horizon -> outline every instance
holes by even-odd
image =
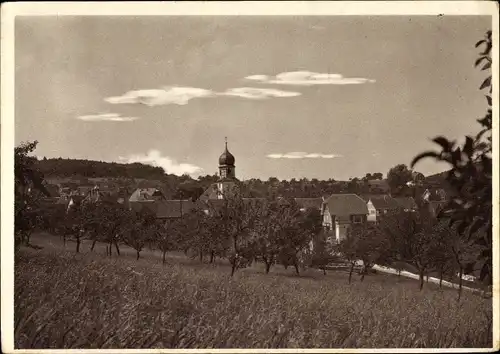
[[[15,142],[39,140],[36,155],[52,158],[82,159],[109,162],[138,162],[162,167],[167,174],[199,176],[214,175],[217,171],[217,159],[223,151],[225,136],[236,161],[236,177],[242,180],[275,177],[281,180],[308,178],[344,180],[378,172],[385,174],[396,164],[409,164],[415,155],[436,147],[430,140],[440,134],[457,140],[478,130],[477,119],[485,112],[486,105],[479,87],[484,74],[473,66],[479,51],[473,46],[491,26],[491,16],[293,16],[276,17],[172,16],[148,16],[147,21],[140,17],[47,16],[16,18],[16,99]],[[446,171],[449,166],[424,160],[414,168],[427,176]],[[56,46],[42,45],[49,36]]]

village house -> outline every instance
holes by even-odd
[[[326,237],[338,243],[347,237],[351,225],[367,223],[368,209],[366,202],[362,198],[355,194],[333,194],[323,202],[322,208],[323,222],[323,227],[328,236]]]
[[[377,223],[385,215],[396,211],[400,206],[395,199],[390,196],[391,195],[370,195],[362,196],[363,200],[365,200],[367,204],[368,212],[367,221]]]

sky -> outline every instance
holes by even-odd
[[[479,51],[473,46],[491,27],[491,18],[483,16],[230,16],[226,17],[204,16],[153,16],[131,17],[40,16],[15,18],[15,142],[38,140],[37,156],[87,159],[121,162],[141,162],[165,167],[166,173],[200,175],[216,173],[226,137],[229,149],[236,159],[236,176],[240,179],[276,177],[280,179],[309,178],[345,180],[376,172],[385,173],[398,163],[409,164],[414,156],[435,146],[429,140],[438,134],[457,139],[478,131],[478,120],[487,110],[484,94],[478,89],[486,74],[473,67]],[[443,171],[447,167],[430,160],[416,165],[416,170],[427,175]]]

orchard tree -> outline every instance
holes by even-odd
[[[327,239],[326,234],[321,233],[316,236],[313,241],[313,246],[311,264],[312,267],[316,267],[321,270],[322,270],[324,275],[326,275],[326,266],[338,258],[334,254],[335,250],[331,243]]]
[[[155,243],[162,253],[162,262],[164,266],[166,263],[166,252],[177,249],[182,244],[183,240],[182,236],[187,233],[186,217],[183,218],[167,220],[164,224],[160,223],[154,223],[152,226],[152,236]]]
[[[360,273],[361,275],[361,281],[363,281],[365,275],[372,266],[377,263],[380,264],[386,264],[390,256],[388,250],[390,246],[389,242],[385,236],[379,231],[377,227],[371,224],[366,223],[359,225],[353,225],[349,237],[354,238],[355,239],[354,246],[355,257],[363,262],[363,266]]]
[[[126,245],[132,248],[136,251],[136,258],[138,261],[140,257],[140,253],[152,238],[154,230],[153,226],[156,221],[151,219],[149,214],[145,211],[134,212],[134,211],[125,210],[124,213],[125,218],[123,219],[125,224],[120,226],[124,229],[121,234],[122,235],[121,239],[124,243]]]
[[[349,275],[348,282],[350,284],[352,279],[352,275],[353,271],[358,259],[357,246],[358,239],[355,237],[350,237],[348,234],[348,237],[344,238],[336,247],[337,250],[350,265]]]
[[[447,175],[447,182],[454,188],[456,195],[449,204],[447,209],[452,215],[450,223],[458,225],[458,232],[463,233],[470,227],[468,236],[473,244],[483,249],[477,257],[476,262],[481,269],[480,279],[488,285],[492,284],[492,158],[492,85],[491,66],[492,32],[488,31],[483,39],[476,43],[476,47],[483,47],[484,49],[475,63],[476,67],[480,66],[482,71],[488,71],[489,73],[480,86],[479,90],[486,90],[486,102],[488,106],[485,116],[478,120],[481,129],[475,136],[466,136],[463,145],[442,136],[437,137],[432,140],[441,147],[441,151],[428,151],[416,156],[412,162],[412,167],[423,158],[432,158],[440,162],[446,162],[451,168]],[[484,230],[484,232],[475,232],[478,230]]]
[[[297,274],[300,274],[299,266],[305,264],[304,257],[316,231],[313,214],[305,213],[301,212],[299,207],[293,199],[281,202],[281,204],[285,211],[283,226],[277,235],[277,242],[279,249],[278,259],[286,267],[293,264]]]
[[[220,225],[223,238],[230,245],[231,254],[229,258],[231,265],[231,275],[232,277],[237,269],[248,264],[247,259],[249,257],[253,258],[251,250],[251,231],[254,227],[256,221],[257,211],[257,204],[261,200],[243,199],[239,188],[235,187],[222,193],[222,199],[217,200],[218,204],[212,204],[209,202],[210,209],[208,213],[220,221]]]
[[[30,155],[36,148],[38,141],[33,142],[24,143],[14,148],[14,166],[15,188],[14,214],[15,230],[15,245],[17,250],[22,243],[29,244],[29,238],[34,229],[41,222],[39,207],[39,201],[44,196],[50,196],[43,183],[44,180],[43,175],[36,167],[36,158]]]
[[[432,253],[436,246],[436,241],[433,234],[433,228],[436,221],[426,208],[420,208],[419,212],[402,212],[394,213],[384,218],[380,225],[380,230],[386,238],[394,257],[400,261],[412,265],[417,269],[419,277],[419,287],[422,291],[425,273],[430,271],[432,266]]]

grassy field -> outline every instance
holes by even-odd
[[[43,250],[24,249],[16,256],[15,273],[15,341],[17,349],[40,348],[367,348],[440,347],[492,347],[491,318],[491,300],[465,292],[460,303],[456,302],[456,291],[427,284],[422,292],[417,292],[417,284],[414,280],[379,274],[367,276],[362,283],[357,276],[349,286],[346,273],[330,272],[325,276],[320,272],[310,269],[297,277],[292,269],[275,268],[267,276],[260,265],[237,272],[234,278],[230,278],[228,266],[224,264],[208,265],[179,256],[169,257],[167,266],[162,266],[160,256],[149,250],[143,259],[136,261],[132,250],[123,250],[122,256],[104,257],[104,250],[98,248],[94,253],[87,252],[88,245],[83,246],[85,253],[75,255],[73,245],[65,250],[56,238],[44,240]]]

